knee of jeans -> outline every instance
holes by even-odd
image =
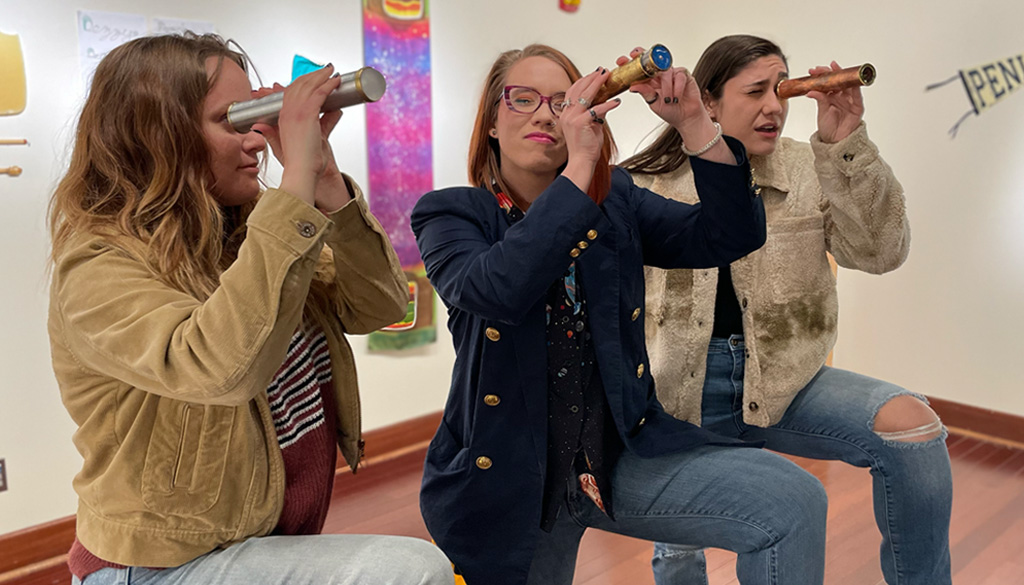
[[[885,441],[891,443],[923,443],[944,438],[945,430],[938,416],[921,398],[910,394],[901,394],[890,399],[880,407],[875,416],[872,427],[875,434]]]
[[[823,520],[827,513],[828,503],[828,496],[824,486],[816,477],[809,487],[809,493],[807,497],[808,505],[815,516],[820,516]]]
[[[820,526],[823,530],[827,514],[828,502],[827,493],[821,481],[809,473],[804,473],[795,477],[785,485],[785,499],[778,502],[779,506],[789,510],[784,514],[793,522],[799,524],[804,528],[811,526]]]

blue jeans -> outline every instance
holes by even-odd
[[[738,552],[737,574],[742,585],[819,585],[823,582],[825,529],[827,501],[821,482],[791,462],[775,454],[760,449],[706,446],[694,450],[646,460],[626,451],[613,469],[611,491],[615,516],[613,522],[584,495],[575,481],[569,481],[569,491],[551,534],[538,529],[538,541],[528,580],[529,585],[571,585],[579,542],[587,527],[649,540],[658,540],[696,547],[711,546]]]
[[[712,339],[709,348],[702,406],[702,426],[721,434],[748,440],[763,440],[771,450],[809,458],[842,461],[858,467],[869,467],[873,480],[874,515],[882,536],[881,563],[884,580],[891,585],[950,585],[949,528],[952,497],[952,480],[944,430],[938,438],[920,442],[885,441],[873,432],[874,418],[882,406],[892,398],[910,393],[892,384],[835,368],[823,367],[794,400],[781,420],[769,429],[745,425],[742,418],[744,362],[743,336],[733,336],[729,340]],[[707,581],[703,551],[698,547],[681,547],[663,542],[656,544],[652,564],[657,585],[706,585]],[[728,483],[721,483],[721,490],[733,489]]]
[[[362,535],[312,535],[308,536],[276,536],[252,538],[228,548],[211,552],[178,567],[163,569],[148,569],[140,567],[121,569],[106,568],[88,575],[83,582],[74,577],[71,585],[192,585],[196,584],[237,585],[354,585],[371,583],[375,585],[453,585],[454,578],[451,566],[441,551],[427,541],[406,537]]]

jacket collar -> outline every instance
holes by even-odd
[[[771,155],[763,156],[756,155],[750,157],[751,170],[754,180],[758,185],[771,188],[784,193],[789,193],[791,184],[789,170],[786,163],[789,144],[789,138],[780,138],[776,149]]]

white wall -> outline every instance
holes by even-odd
[[[585,0],[575,16],[559,12],[556,0],[521,0],[517,3],[476,0],[436,0],[431,7],[434,119],[435,185],[464,184],[466,145],[483,76],[498,51],[543,41],[564,49],[583,71],[610,64],[633,46],[662,42],[671,48],[677,63],[692,66],[706,44],[725,34],[748,32],[773,38],[788,52],[793,75],[834,58],[845,66],[870,61],[879,69],[879,81],[865,92],[870,133],[906,188],[913,238],[911,257],[902,269],[882,277],[840,271],[841,328],[836,365],[897,382],[933,396],[1024,415],[1024,395],[1016,359],[1022,345],[1014,333],[1024,327],[1024,229],[1024,96],[1022,91],[962,126],[959,137],[951,141],[945,132],[970,106],[960,84],[925,94],[922,89],[965,68],[1024,52],[1024,4],[1016,0],[905,2],[810,0],[703,3],[662,0]],[[0,146],[0,167],[15,164],[26,170],[19,178],[0,176],[0,357],[0,456],[7,459],[11,489],[0,495],[0,534],[74,513],[75,498],[69,484],[80,463],[69,439],[74,428],[62,407],[50,368],[45,328],[48,242],[44,221],[46,202],[67,157],[67,143],[82,94],[76,46],[76,9],[116,11],[214,22],[221,34],[237,39],[253,58],[265,80],[287,80],[293,53],[334,62],[341,71],[362,65],[360,2],[353,0],[248,1],[182,0],[174,4],[149,0],[0,0],[0,32],[21,34],[29,85],[29,107],[18,117],[0,117],[0,137],[28,137],[31,148]],[[453,356],[448,332],[442,327],[436,345],[399,356],[367,355],[364,339],[354,339],[369,430],[442,408]],[[366,185],[365,118],[358,107],[348,110],[334,140],[341,166]],[[629,155],[656,124],[638,98],[628,99],[611,117],[621,153]],[[813,102],[793,99],[786,135],[806,139],[815,127]]]

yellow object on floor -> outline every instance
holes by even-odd
[[[16,115],[21,113],[26,105],[26,83],[24,62],[18,35],[0,34],[0,115]]]

